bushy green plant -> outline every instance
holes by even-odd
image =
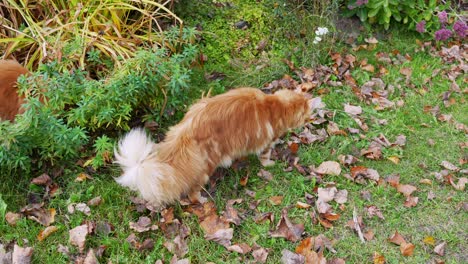
[[[414,30],[416,29],[416,24],[422,20],[426,21],[426,28],[434,28],[439,26],[436,14],[439,11],[443,11],[448,4],[442,5],[438,0],[356,0],[346,0],[343,12],[346,16],[351,16],[355,15],[359,17],[362,22],[366,22],[370,24],[377,24],[381,25],[387,30],[392,23],[400,23],[406,25],[409,29]]]
[[[152,0],[85,0],[81,1],[73,0],[28,1],[24,0],[0,0],[0,13],[2,17],[0,25],[0,47],[4,52],[4,56],[14,55],[19,61],[26,61],[29,69],[41,62],[49,62],[59,58],[63,58],[61,65],[64,69],[71,69],[78,66],[84,69],[87,52],[93,49],[98,50],[113,62],[117,64],[121,63],[121,58],[131,58],[139,48],[148,45],[157,45],[164,46],[164,32],[168,24],[176,26],[182,32],[182,22],[169,8],[172,1]],[[62,56],[71,45],[79,48],[71,47],[76,52],[70,57]]]
[[[104,80],[95,80],[87,77],[87,73],[82,70],[67,71],[61,72],[61,66],[56,62],[41,66],[38,71],[27,78],[23,77],[19,80],[20,92],[36,96],[27,96],[26,112],[16,118],[15,123],[0,122],[0,172],[10,172],[16,170],[30,170],[33,163],[36,169],[57,161],[78,157],[83,146],[93,145],[96,152],[90,163],[93,167],[99,167],[106,163],[112,150],[112,141],[109,137],[101,136],[94,140],[97,136],[116,130],[128,130],[131,125],[139,124],[143,120],[154,120],[162,127],[166,127],[172,119],[166,115],[166,110],[170,108],[171,112],[182,113],[188,101],[191,75],[191,65],[197,54],[197,47],[188,43],[180,47],[180,52],[175,54],[166,49],[156,47],[152,50],[137,50],[135,57],[127,60],[118,67]],[[185,37],[190,38],[193,31],[189,30]]]

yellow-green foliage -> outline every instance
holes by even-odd
[[[121,58],[129,58],[133,56],[137,49],[143,45],[150,46],[163,46],[175,53],[176,47],[171,43],[166,41],[162,32],[170,25],[176,25],[182,35],[182,22],[167,6],[169,1],[154,0],[52,0],[48,1],[10,0],[0,0],[0,14],[2,14],[0,26],[0,50],[4,50],[4,57],[13,55],[21,61],[26,61],[29,69],[39,63],[59,59],[62,69],[69,69],[78,66],[84,69],[86,54],[92,49],[96,49],[106,56],[111,58],[114,63],[119,64]],[[74,53],[68,56],[63,55],[64,49],[73,49]]]

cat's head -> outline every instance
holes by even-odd
[[[312,111],[310,101],[307,97],[307,94],[294,92],[296,91],[283,89],[274,93],[286,106],[288,110],[286,111],[292,116],[289,116],[290,120],[290,127],[298,127],[302,126],[309,121]]]

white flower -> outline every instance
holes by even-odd
[[[319,42],[323,39],[321,38],[317,36],[316,36],[314,41],[315,41]]]
[[[324,35],[328,33],[329,32],[328,28],[324,27],[318,27],[318,28],[315,32],[315,34],[321,36],[319,35]]]
[[[317,44],[319,42],[315,40],[314,39],[313,44]]]

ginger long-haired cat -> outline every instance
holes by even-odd
[[[22,111],[21,106],[24,99],[18,95],[16,83],[19,76],[24,74],[28,74],[28,70],[26,69],[17,62],[12,60],[0,60],[0,120],[7,120],[14,121],[16,114],[21,113]]]
[[[153,143],[142,129],[132,129],[119,143],[118,148],[115,152],[116,162],[120,164],[124,174],[115,180],[120,184],[138,191],[142,197],[156,206],[161,207],[179,200],[182,195],[188,195],[192,201],[196,201],[200,190],[218,166],[229,166],[234,159],[253,153],[259,154],[263,151],[269,149],[271,144],[290,129],[304,125],[310,116],[311,109],[307,98],[300,94],[287,90],[281,90],[272,95],[268,95],[255,88],[238,88],[217,96],[202,99],[192,106],[180,123],[170,128],[164,141],[158,144]],[[263,156],[263,164],[269,164],[269,152]]]

